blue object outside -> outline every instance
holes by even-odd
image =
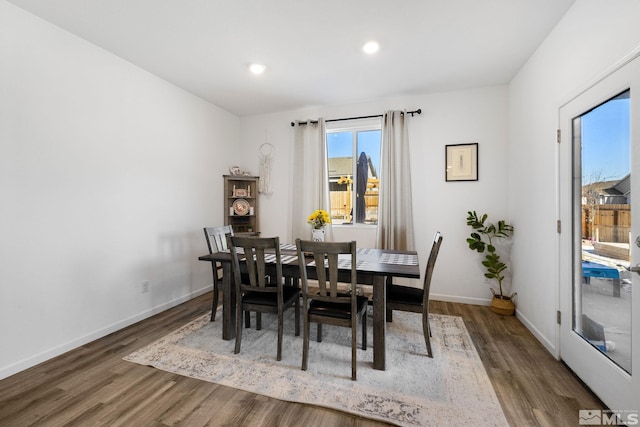
[[[613,297],[620,297],[620,275],[618,269],[600,264],[587,261],[582,261],[582,275],[584,278],[586,284],[590,284],[590,278],[593,277],[607,279],[613,279]]]
[[[583,277],[590,277],[620,279],[619,271],[615,268],[609,267],[604,265],[591,262],[587,261],[582,261],[582,273]]]

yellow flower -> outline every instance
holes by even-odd
[[[324,210],[320,209],[312,213],[307,219],[307,221],[313,228],[318,229],[323,228],[327,224],[331,222],[329,213]]]

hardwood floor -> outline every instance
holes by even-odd
[[[122,357],[148,344],[209,310],[211,298],[210,292],[162,313],[8,378],[0,381],[0,426],[60,426],[64,425],[93,426],[171,426],[377,426],[385,424],[322,408],[285,402],[123,361]],[[492,382],[510,425],[515,426],[578,426],[578,409],[604,409],[602,403],[561,363],[555,360],[516,318],[495,315],[486,307],[431,301],[431,312],[462,316]]]

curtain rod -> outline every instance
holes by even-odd
[[[343,118],[331,119],[325,120],[325,122],[331,122],[351,120],[362,119],[374,118],[383,117],[380,113],[379,115],[374,115],[354,117]],[[421,115],[422,111],[419,107],[417,110],[411,111],[407,111],[406,114],[410,114],[412,117],[416,114]],[[317,124],[319,122],[311,120],[311,121],[299,122],[299,125],[306,125],[309,123],[313,124]],[[295,126],[295,122],[291,122],[291,126],[293,127]]]

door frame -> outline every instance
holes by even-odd
[[[640,46],[596,78],[589,82],[566,99],[558,108],[558,126],[559,134],[557,150],[557,211],[561,230],[559,238],[558,289],[558,309],[560,321],[557,326],[556,344],[558,355],[611,410],[638,410],[638,391],[640,387],[640,366],[636,363],[632,364],[632,376],[625,372],[606,356],[593,349],[591,345],[572,331],[573,315],[573,286],[575,274],[573,262],[575,250],[573,245],[574,217],[582,214],[573,212],[573,162],[572,119],[597,106],[630,87],[632,79],[624,76],[634,67],[640,69]],[[639,344],[633,339],[640,331],[640,315],[632,316],[632,362],[638,360]],[[632,167],[640,171],[640,164],[634,163],[634,157],[639,158],[639,154],[633,154],[633,146],[639,146],[638,136],[633,134],[633,116],[639,114],[632,109],[631,139],[630,143]],[[638,308],[640,289],[632,293],[632,308]],[[640,84],[631,95],[637,106],[640,99]],[[632,260],[640,260],[640,253],[632,248]],[[640,230],[636,223],[634,233],[639,234]],[[634,283],[640,283],[640,275],[637,281],[634,276]],[[598,366],[598,371],[593,369],[594,365]],[[639,134],[637,125],[635,131]]]

